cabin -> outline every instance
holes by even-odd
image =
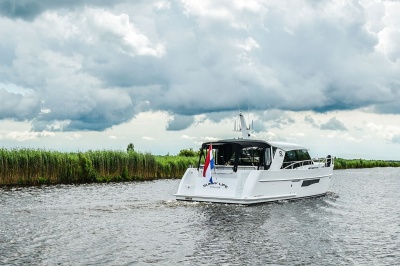
[[[216,169],[233,168],[233,172],[237,172],[238,168],[252,168],[258,170],[273,170],[286,169],[290,170],[295,169],[304,168],[308,169],[310,165],[314,164],[306,148],[300,145],[282,142],[267,142],[262,140],[244,139],[229,139],[213,142],[207,142],[202,144],[198,166],[198,170],[201,166],[201,162],[204,160],[209,147],[211,144],[214,151],[214,158]]]

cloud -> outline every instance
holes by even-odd
[[[177,131],[185,129],[189,127],[194,121],[194,117],[192,116],[186,116],[178,115],[174,115],[173,119],[169,121],[168,125],[167,126],[167,130],[172,131]]]
[[[398,143],[399,143],[400,130],[400,126],[392,125],[374,124],[376,123],[368,122],[370,123],[366,123],[365,128],[374,133],[380,138],[382,138],[389,142]]]
[[[81,0],[57,0],[59,1],[45,0],[38,1],[32,0],[21,0],[17,1],[9,0],[3,0],[0,4],[0,15],[2,15],[11,18],[17,18],[27,20],[32,20],[47,10],[54,10],[66,8],[69,9],[77,9],[82,7],[86,5],[110,6],[118,2],[118,0],[113,2],[101,0],[91,0],[89,5],[87,1]]]
[[[152,44],[148,37],[141,32],[130,20],[129,16],[126,14],[115,15],[109,12],[101,10],[87,10],[86,17],[85,16],[86,21],[89,25],[87,29],[90,37],[89,43],[101,42],[100,43],[110,44],[115,47],[116,50],[128,55],[133,56],[140,55],[144,56],[146,55],[160,57],[164,54],[165,50],[162,44]],[[97,34],[90,34],[89,31],[93,31]]]
[[[24,141],[36,139],[38,138],[53,137],[56,135],[52,132],[45,131],[41,132],[31,132],[25,131],[23,132],[12,132],[6,135],[5,138],[7,139],[11,139],[22,142]]]
[[[4,119],[11,118],[17,120],[33,119],[35,117],[40,113],[40,103],[38,95],[34,93],[21,94],[17,93],[9,92],[4,89],[0,89],[0,97],[1,101],[0,108],[0,119]]]
[[[295,123],[294,119],[278,112],[311,110],[318,112],[367,108],[376,113],[400,114],[400,59],[398,5],[373,1],[326,1],[318,3],[304,0],[289,4],[281,1],[185,1],[112,1],[96,0],[88,2],[79,0],[64,1],[15,1],[7,0],[0,3],[0,35],[0,79],[3,83],[25,88],[31,92],[24,94],[3,90],[0,96],[5,105],[0,106],[0,118],[31,121],[33,131],[69,131],[90,130],[101,131],[128,121],[143,110],[165,111],[176,117],[168,126],[168,130],[181,130],[193,124],[192,116],[206,113],[212,121],[233,115],[238,106],[250,106],[251,111],[265,113],[267,117],[255,121],[254,126],[259,132],[268,128],[280,128]],[[340,128],[340,123],[332,121],[320,128]],[[309,116],[305,121],[315,127],[317,123]]]
[[[273,128],[277,128],[281,129],[284,127],[295,123],[295,120],[291,117],[284,111],[275,109],[274,109],[263,112],[259,117],[259,119],[264,122],[265,122],[265,127],[266,129]],[[259,122],[256,123],[256,128],[261,129],[261,131],[264,130],[262,126],[259,125]],[[260,131],[255,131],[258,132]]]
[[[396,135],[395,134],[392,138],[392,142],[398,144],[400,144],[400,134]]]
[[[345,140],[349,142],[356,142],[356,143],[364,141],[360,138],[356,138],[352,136],[348,133],[339,133],[336,131],[335,131],[324,137],[331,138],[337,138]]]
[[[196,137],[192,137],[194,136],[190,137],[192,136],[182,135],[181,138],[189,140],[194,140],[198,138]]]
[[[333,130],[346,131],[347,129],[343,123],[336,119],[336,117],[332,117],[330,120],[325,123],[321,124],[320,128],[323,130]]]
[[[74,133],[74,134],[64,137],[69,140],[77,140],[82,138],[82,135],[77,133]]]
[[[304,119],[304,121],[312,125],[313,127],[318,128],[319,128],[319,127],[313,118],[309,115],[307,115]]]

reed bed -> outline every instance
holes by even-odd
[[[334,162],[335,163],[334,168],[337,169],[347,169],[364,168],[385,167],[400,167],[400,161],[394,161],[374,160],[353,159],[348,159],[336,158]]]
[[[181,178],[188,166],[196,164],[197,158],[193,157],[171,156],[155,156],[148,153],[143,153],[132,151],[127,152],[123,151],[100,151],[74,152],[69,153],[65,152],[50,151],[39,149],[0,149],[0,185],[27,185],[50,184],[65,184],[99,182],[111,182],[141,180],[148,180],[164,178]]]

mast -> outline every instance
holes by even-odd
[[[242,133],[242,138],[245,139],[250,139],[251,136],[250,131],[250,125],[248,128],[244,117],[244,116],[240,111],[239,115],[240,121],[240,127],[237,131]]]

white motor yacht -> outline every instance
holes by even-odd
[[[324,159],[316,161],[312,160],[307,149],[301,145],[283,142],[275,142],[253,139],[242,114],[240,113],[240,119],[242,138],[234,139],[228,139],[203,143],[201,149],[197,167],[189,167],[183,176],[178,189],[175,195],[177,200],[192,201],[199,201],[240,204],[250,204],[281,200],[288,200],[325,195],[328,190],[334,167],[334,158],[329,155]]]

